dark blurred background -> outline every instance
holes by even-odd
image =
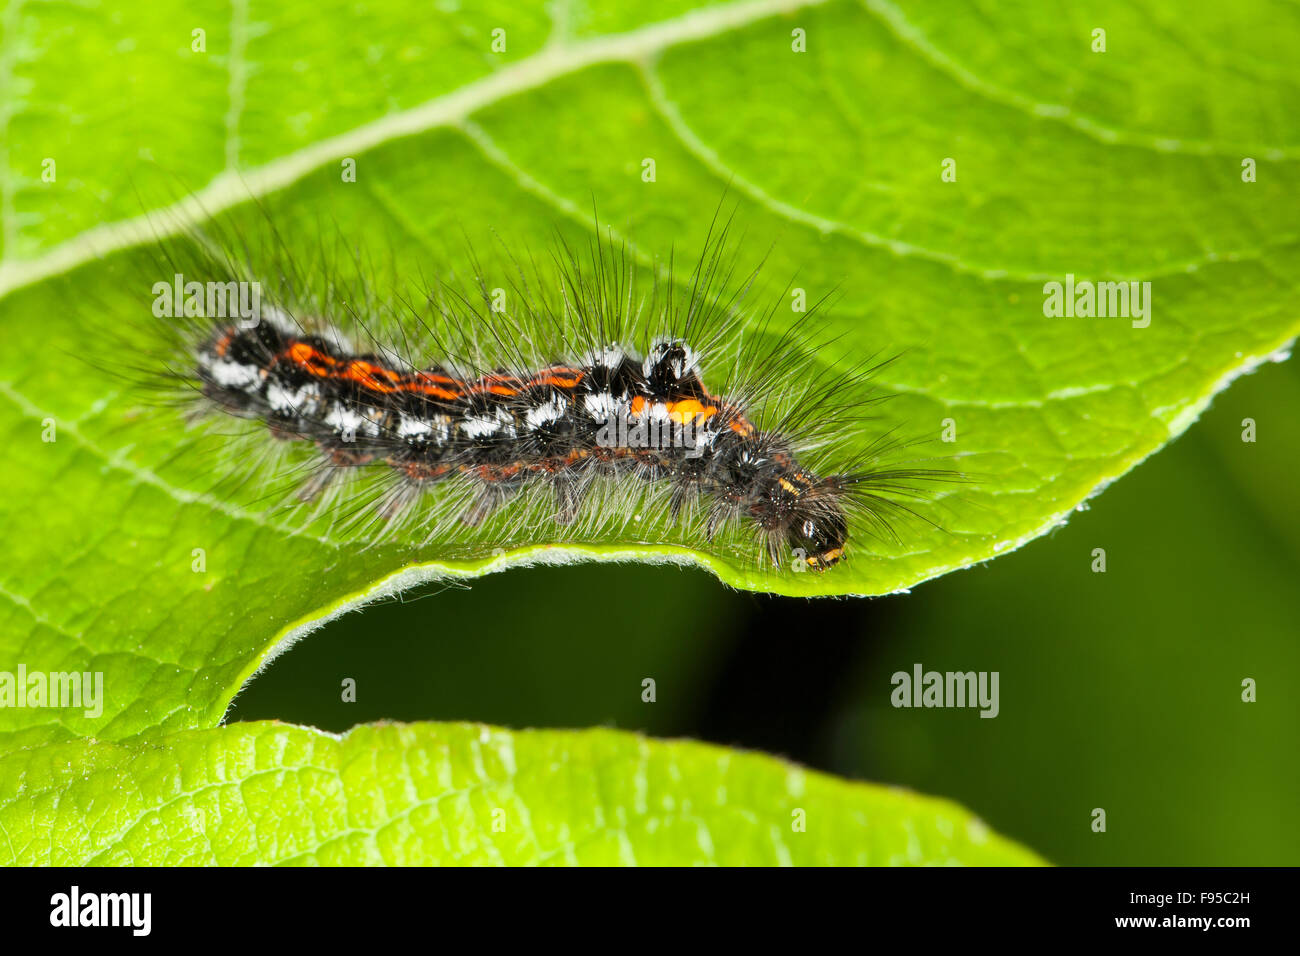
[[[244,690],[229,719],[277,718],[337,731],[373,719],[475,720],[517,728],[612,726],[663,736],[686,736],[782,754],[815,768],[951,797],[1059,864],[1300,864],[1300,772],[1298,768],[1300,573],[1300,370],[1290,361],[1241,379],[1182,437],[1075,514],[1066,527],[986,566],[948,575],[903,595],[867,600],[794,600],[731,592],[701,571],[630,565],[533,569],[490,576],[467,588],[434,589],[339,619],[294,648]],[[927,670],[1000,672],[1000,715],[982,720],[976,710],[892,708],[890,675],[920,662]],[[357,680],[358,701],[340,702],[343,678]],[[1092,550],[1106,549],[1107,573],[1092,573]],[[1106,809],[1107,832],[1092,832],[1092,809]],[[645,677],[656,679],[657,702],[640,700]],[[1242,680],[1257,681],[1257,702],[1242,702]],[[1256,421],[1257,442],[1241,441],[1243,418]]]

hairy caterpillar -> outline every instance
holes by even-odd
[[[880,463],[901,444],[884,435],[856,457],[837,461],[835,452],[850,430],[869,427],[864,410],[882,399],[868,392],[873,365],[821,365],[805,318],[773,333],[773,311],[754,314],[743,307],[756,273],[735,287],[724,227],[706,246],[687,283],[656,279],[649,294],[642,295],[628,250],[611,239],[593,241],[585,258],[560,242],[550,271],[513,262],[510,288],[519,305],[512,313],[496,307],[502,289],[489,289],[478,266],[471,288],[448,281],[414,283],[410,292],[382,300],[361,268],[354,283],[342,288],[327,269],[307,269],[245,250],[242,256],[199,236],[200,262],[157,283],[158,313],[176,319],[165,376],[189,404],[223,419],[251,419],[283,444],[312,449],[293,498],[306,503],[321,499],[369,532],[393,534],[409,523],[429,527],[428,538],[485,526],[521,493],[539,491],[549,502],[524,521],[535,538],[581,524],[604,527],[647,509],[666,512],[665,527],[696,523],[710,542],[726,527],[756,535],[764,559],[779,567],[788,553],[796,570],[824,571],[843,559],[853,530],[893,537],[893,517],[912,510],[895,499],[924,493],[917,485],[952,473]],[[336,495],[341,479],[363,472],[380,477],[345,507]],[[257,293],[238,310],[212,302],[211,289],[234,291],[249,283]]]

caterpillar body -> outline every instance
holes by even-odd
[[[799,465],[787,440],[758,431],[739,406],[710,393],[700,377],[698,358],[687,342],[659,341],[643,359],[611,344],[571,362],[526,373],[493,373],[467,381],[438,366],[425,369],[397,368],[381,355],[344,353],[322,336],[306,336],[266,320],[249,329],[224,326],[198,351],[196,369],[203,395],[231,414],[264,420],[279,437],[312,441],[336,468],[382,463],[394,469],[415,493],[451,476],[465,476],[480,486],[478,496],[461,520],[477,525],[531,480],[547,479],[556,491],[555,522],[572,523],[591,481],[601,475],[625,474],[672,484],[671,508],[675,517],[689,495],[708,497],[710,528],[731,517],[747,517],[761,529],[772,561],[779,564],[784,543],[813,570],[824,570],[841,560],[847,537],[847,522],[840,500],[847,490],[845,475],[822,479]]]
[[[585,257],[561,242],[552,254],[554,269],[526,271],[512,255],[505,271],[509,295],[490,287],[476,258],[473,282],[414,282],[395,264],[396,285],[379,291],[364,257],[335,255],[306,266],[274,242],[253,246],[196,234],[166,246],[155,288],[174,298],[163,309],[168,340],[157,361],[164,390],[207,422],[248,421],[252,429],[215,429],[260,444],[256,452],[231,449],[240,484],[266,488],[280,483],[249,476],[257,459],[291,482],[288,503],[347,531],[362,527],[369,543],[395,541],[412,524],[460,551],[547,541],[699,542],[698,533],[720,550],[756,537],[760,563],[822,573],[846,558],[857,535],[897,540],[894,518],[917,514],[900,499],[924,497],[930,482],[955,473],[895,461],[902,443],[888,432],[864,441],[878,396],[870,380],[881,364],[859,354],[827,362],[812,319],[820,305],[791,320],[774,315],[780,295],[765,312],[745,307],[758,270],[735,279],[725,230],[710,237],[687,282],[674,279],[671,259],[644,296],[628,249],[611,238],[593,240]],[[214,309],[210,291],[250,283],[257,288],[256,307],[249,312]],[[206,287],[210,297],[179,301],[184,289]]]

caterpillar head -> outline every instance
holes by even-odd
[[[847,518],[838,500],[839,486],[835,478],[823,481],[807,471],[793,470],[787,473],[772,475],[751,511],[760,526],[766,533],[768,553],[774,564],[780,564],[781,545],[787,545],[799,561],[814,571],[823,571],[833,566],[843,558],[848,533]]]
[[[791,526],[787,533],[787,540],[796,554],[801,554],[808,567],[816,571],[824,571],[842,560],[848,535],[847,521],[843,512],[838,506],[828,507],[824,504],[811,514]]]

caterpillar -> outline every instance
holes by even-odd
[[[364,275],[345,292],[278,263],[268,268],[202,242],[204,283],[160,281],[178,335],[166,375],[206,417],[251,421],[281,443],[311,448],[306,474],[292,497],[310,503],[346,475],[381,472],[382,489],[347,511],[371,526],[398,528],[407,521],[428,524],[435,533],[481,528],[525,491],[541,491],[552,503],[541,512],[557,535],[585,516],[605,525],[634,509],[639,488],[657,489],[670,528],[697,517],[707,540],[736,525],[757,537],[762,561],[821,573],[845,560],[854,524],[865,534],[895,538],[894,517],[916,513],[898,498],[923,496],[925,482],[953,476],[942,470],[880,464],[903,444],[884,435],[857,458],[816,469],[807,457],[831,458],[845,431],[869,426],[863,410],[884,399],[866,385],[880,365],[820,365],[807,317],[772,335],[773,310],[753,314],[743,307],[757,270],[735,289],[725,230],[708,238],[687,286],[671,280],[642,297],[631,258],[612,238],[593,240],[586,260],[560,242],[551,272],[519,270],[511,285],[521,306],[511,315],[495,308],[481,273],[470,290],[444,281],[416,287],[414,295],[380,303]],[[252,310],[213,309],[200,292],[251,281],[259,294]],[[709,366],[721,368],[722,387],[707,384]],[[257,275],[271,275],[276,292],[268,298]]]

